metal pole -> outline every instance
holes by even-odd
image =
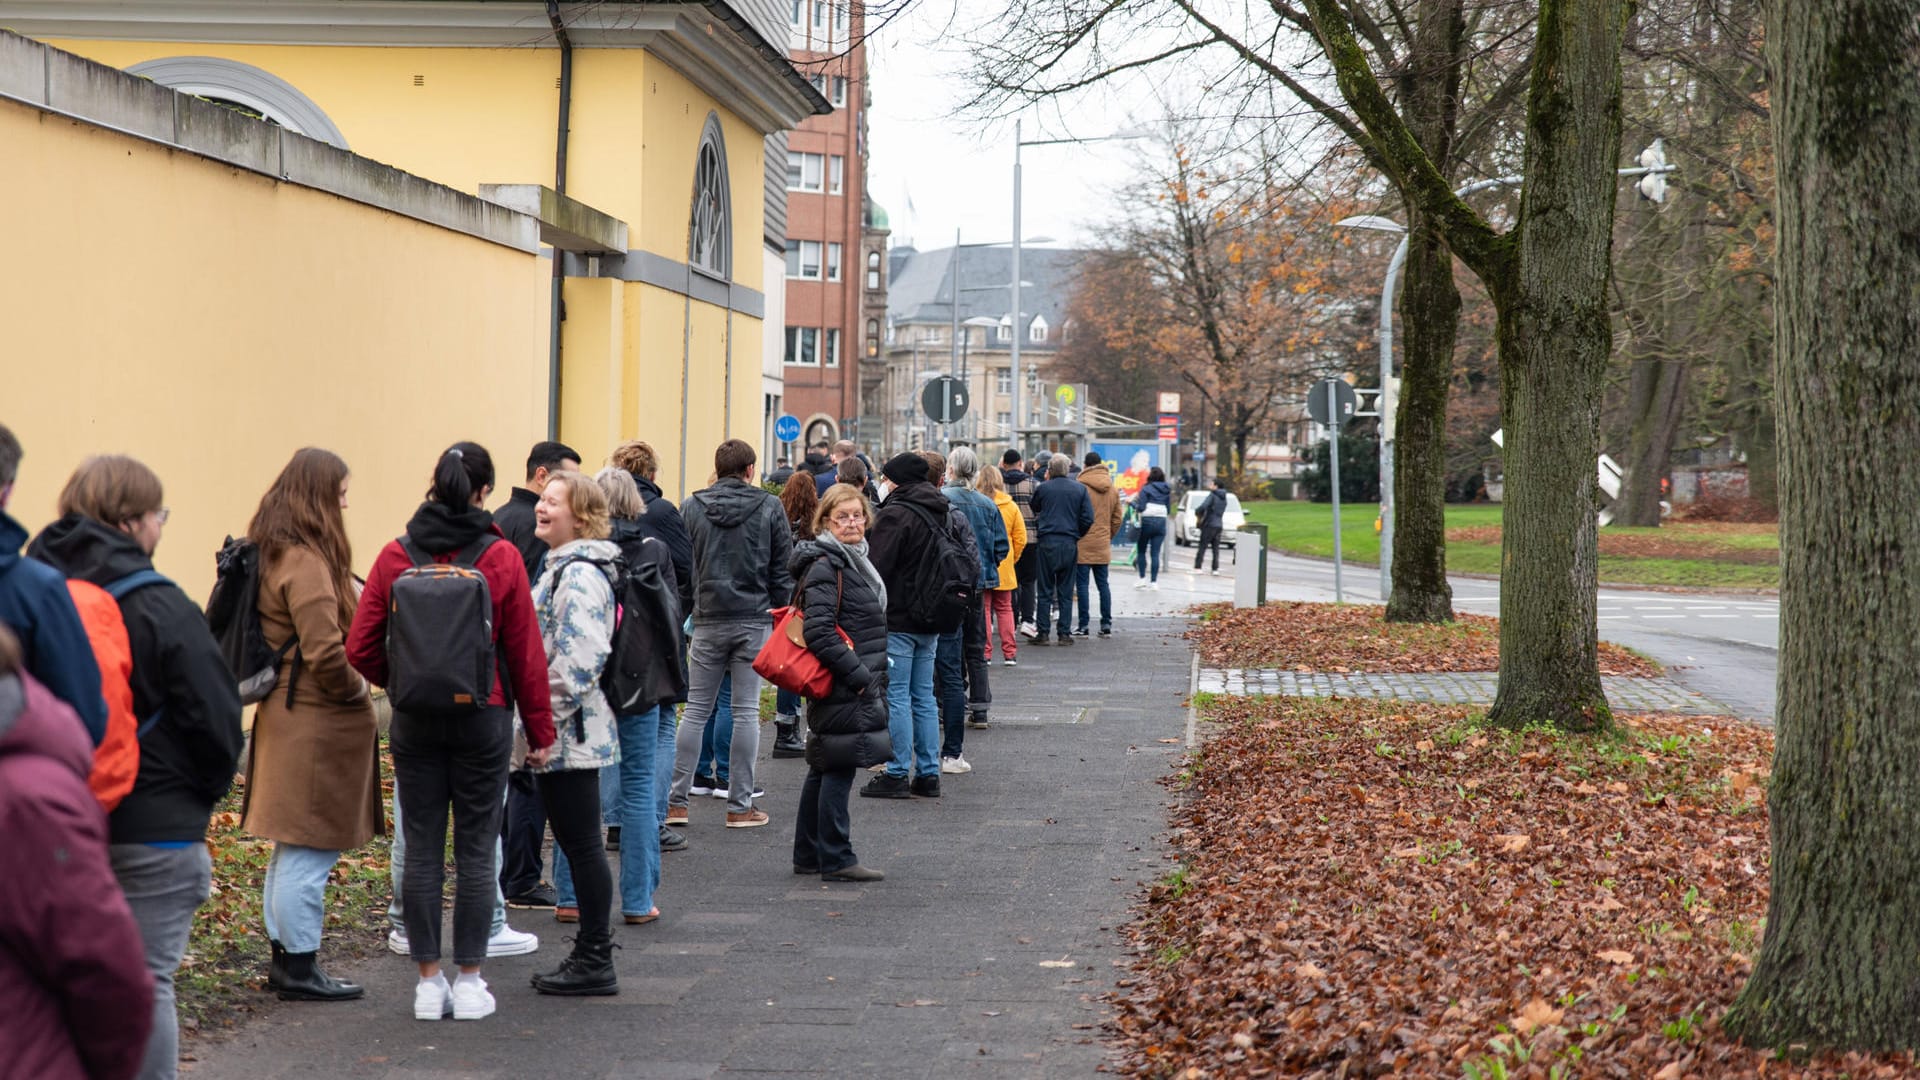
[[[1025,452],[1020,433],[1027,419],[1023,409],[1023,388],[1021,361],[1022,320],[1021,315],[1021,257],[1022,243],[1021,202],[1022,188],[1021,155],[1021,121],[1016,118],[1013,184],[1011,255],[1011,294],[1013,330],[1010,346],[1010,371],[1013,389],[1013,429],[1009,444]]]
[[[1337,603],[1343,603],[1341,527],[1341,497],[1339,463],[1340,416],[1338,410],[1335,380],[1329,379],[1322,382],[1326,389],[1330,436],[1329,442],[1332,489],[1334,582]]]
[[[949,373],[957,376],[959,372],[959,346],[958,265],[961,248],[961,231],[957,226],[955,240],[949,263],[950,304],[952,335],[950,350],[950,364]]]
[[[1380,432],[1379,461],[1381,524],[1379,555],[1380,597],[1384,604],[1391,594],[1395,504],[1394,480],[1393,425],[1397,403],[1391,391],[1391,375],[1393,368],[1393,306],[1398,277],[1407,257],[1410,236],[1404,233],[1390,261],[1383,285],[1380,316],[1380,391],[1376,404]]]

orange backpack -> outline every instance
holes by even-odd
[[[84,626],[101,675],[102,691],[108,711],[107,729],[95,753],[88,786],[107,812],[111,812],[133,788],[139,770],[141,726],[136,715],[131,685],[132,655],[125,623],[116,596],[133,590],[116,581],[114,593],[82,580],[68,579],[68,590]],[[155,573],[132,587],[165,580]]]

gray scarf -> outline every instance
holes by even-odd
[[[814,538],[816,543],[824,549],[842,553],[868,583],[877,595],[880,607],[884,610],[887,604],[887,592],[885,584],[878,572],[868,558],[868,543],[864,539],[853,545],[848,545],[840,541],[829,532],[824,530]]]

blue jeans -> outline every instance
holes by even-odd
[[[731,744],[731,730],[716,724],[709,724],[702,742],[701,754],[695,771],[697,775],[721,781],[728,779]],[[731,715],[732,681],[730,672],[722,681],[714,710],[716,715]],[[668,764],[669,779],[671,771],[671,760]]]
[[[618,718],[619,764],[600,770],[603,813],[611,811],[607,824],[621,827],[619,891],[622,915],[645,915],[652,911],[660,874],[659,829],[664,825],[666,788],[662,778],[670,775],[676,729],[673,706],[669,705],[638,715]],[[570,865],[564,853],[556,848],[554,862],[558,905],[572,907],[578,905]]]
[[[1134,564],[1140,576],[1156,582],[1160,571],[1161,553],[1167,529],[1166,518],[1142,518],[1136,545]]]
[[[1100,601],[1100,629],[1104,631],[1112,629],[1112,608],[1108,564],[1083,564],[1076,565],[1075,576],[1078,605],[1078,626],[1081,631],[1089,630],[1090,619],[1090,599],[1089,579],[1098,592]]]
[[[196,842],[183,847],[167,847],[137,843],[111,844],[108,848],[109,862],[140,931],[146,964],[154,980],[152,1029],[138,1076],[140,1080],[172,1080],[178,1073],[178,1033],[175,976],[186,950],[196,911],[211,895],[211,856],[205,843]]]
[[[941,735],[934,686],[934,667],[939,634],[890,632],[888,636],[888,658],[891,675],[888,688],[889,733],[895,755],[885,770],[888,776],[904,780],[908,775],[939,777],[938,744]]]
[[[295,954],[315,953],[320,948],[324,921],[324,890],[339,855],[338,851],[308,847],[276,841],[266,869],[263,885],[263,915],[268,938]]]
[[[782,688],[776,688],[776,698],[775,711],[776,717],[780,722],[791,723],[796,721],[801,710],[801,705],[803,700],[799,694]]]

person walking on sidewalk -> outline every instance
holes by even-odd
[[[340,855],[385,832],[380,783],[377,721],[366,681],[347,661],[346,638],[359,599],[344,522],[349,476],[347,464],[329,450],[309,448],[298,451],[263,497],[246,533],[259,553],[258,620],[267,646],[287,651],[275,687],[256,707],[241,825],[250,835],[274,841],[263,884],[262,910],[272,951],[267,986],[283,1000],[346,1001],[363,995],[360,985],[334,978],[317,964],[325,913],[325,888]]]
[[[403,709],[397,700],[389,735],[402,833],[416,857],[405,862],[401,897],[409,951],[419,970],[413,1013],[419,1020],[477,1020],[492,1014],[496,1004],[481,975],[494,913],[498,874],[492,855],[497,848],[517,711],[530,748],[526,761],[538,767],[553,753],[554,734],[545,659],[523,560],[483,508],[496,476],[489,453],[476,443],[462,441],[447,449],[436,462],[431,488],[399,539],[387,543],[372,566],[347,639],[348,660],[371,684],[393,689],[394,659],[426,645],[397,634],[391,590],[403,573],[419,568],[448,565],[447,577],[481,578],[491,626],[446,626],[438,651],[449,662],[446,676],[460,675],[471,658],[452,655],[454,642],[475,642],[489,660],[491,689],[473,705]],[[440,968],[444,858],[450,809],[457,871],[453,918],[453,953],[459,976],[451,986]]]
[[[810,540],[814,537],[813,520],[819,502],[818,488],[814,479],[800,474],[794,474],[799,479],[789,478],[780,497],[795,541]],[[793,758],[802,756],[805,748],[798,729],[802,699],[800,695],[783,688],[777,688],[775,708],[775,740],[771,756],[775,758]],[[849,456],[840,460],[858,460]]]
[[[753,484],[756,451],[742,440],[728,439],[715,452],[716,483],[685,500],[684,512],[693,547],[695,594],[692,618],[697,629],[691,646],[689,700],[678,734],[668,820],[685,820],[689,793],[707,724],[713,720],[719,685],[724,674],[732,674],[732,727],[727,828],[750,828],[767,824],[769,816],[754,806],[754,767],[758,749],[760,677],[751,667],[771,628],[770,610],[791,600],[790,561],[792,540],[784,509],[776,497]]]
[[[1032,501],[1039,554],[1038,565],[1037,627],[1030,639],[1034,645],[1047,645],[1057,608],[1058,645],[1072,645],[1071,601],[1074,570],[1078,562],[1078,543],[1094,525],[1094,513],[1087,487],[1068,477],[1069,457],[1056,453],[1047,464],[1047,480],[1035,489]]]
[[[1194,570],[1199,571],[1209,549],[1212,553],[1211,574],[1219,574],[1220,550],[1220,538],[1228,505],[1224,478],[1215,476],[1212,489],[1194,513],[1200,530],[1195,559]]]
[[[805,643],[834,677],[828,696],[808,703],[807,773],[795,821],[793,864],[795,874],[819,874],[828,881],[877,882],[885,875],[860,863],[850,844],[850,795],[857,770],[889,760],[887,587],[870,559],[866,531],[871,511],[863,495],[851,485],[834,485],[819,503],[812,529],[815,538],[796,544],[791,568],[799,583]]]
[[[1171,514],[1172,493],[1161,467],[1155,466],[1149,470],[1148,480],[1134,498],[1131,505],[1139,515],[1139,528],[1134,563],[1139,576],[1136,586],[1157,590],[1161,552]]]
[[[1035,630],[1035,609],[1039,576],[1037,530],[1031,498],[1039,483],[1021,468],[1022,456],[1018,449],[1009,449],[1003,453],[1000,471],[1006,492],[1014,502],[1021,516],[1028,542],[1015,564],[1015,589],[1013,607],[1017,629],[1030,634]]]
[[[1097,589],[1100,609],[1099,637],[1110,637],[1112,630],[1112,604],[1109,577],[1113,539],[1120,533],[1124,512],[1108,466],[1097,452],[1089,451],[1084,457],[1084,467],[1076,480],[1087,488],[1094,515],[1093,525],[1077,544],[1077,564],[1075,568],[1075,590],[1078,602],[1078,636],[1087,636],[1090,628],[1091,586]]]
[[[990,721],[991,690],[986,652],[985,606],[981,603],[969,604],[960,628],[942,636],[937,649],[937,664],[946,678],[942,686],[941,709],[943,735],[941,773],[964,774],[973,769],[963,756],[965,729],[969,726],[984,728]],[[980,470],[978,457],[970,447],[956,447],[946,463],[947,481],[941,490],[955,510],[964,516],[976,546],[980,568],[976,590],[983,597],[999,584],[999,565],[1011,552],[1011,543],[999,511],[991,499],[971,488]]]
[[[934,671],[939,634],[947,628],[914,616],[916,594],[923,599],[942,585],[926,578],[931,562],[922,556],[940,542],[934,530],[947,527],[949,502],[929,481],[929,463],[917,452],[904,452],[888,460],[881,472],[892,486],[868,533],[869,557],[886,584],[889,677],[887,703],[892,761],[860,790],[863,797],[902,799],[939,796],[940,773],[937,755],[940,733]]]
[[[1009,551],[997,566],[995,582],[983,595],[983,659],[990,663],[997,629],[1004,666],[1017,666],[1017,640],[1012,602],[1017,588],[1017,566],[1028,545],[1028,535],[1019,507],[1006,491],[1002,472],[998,468],[988,467],[981,470],[974,489],[993,500],[1009,539]]]
[[[617,994],[610,926],[612,883],[603,842],[600,770],[618,766],[620,747],[615,716],[599,684],[611,652],[615,627],[615,599],[611,582],[621,551],[611,540],[607,499],[597,483],[577,473],[559,473],[550,478],[536,509],[538,535],[551,547],[542,574],[531,593],[544,651],[554,726],[559,735],[554,752],[543,761],[529,759],[559,847],[563,850],[578,895],[580,926],[573,949],[554,972],[533,975],[532,984],[538,992],[566,996]]]

